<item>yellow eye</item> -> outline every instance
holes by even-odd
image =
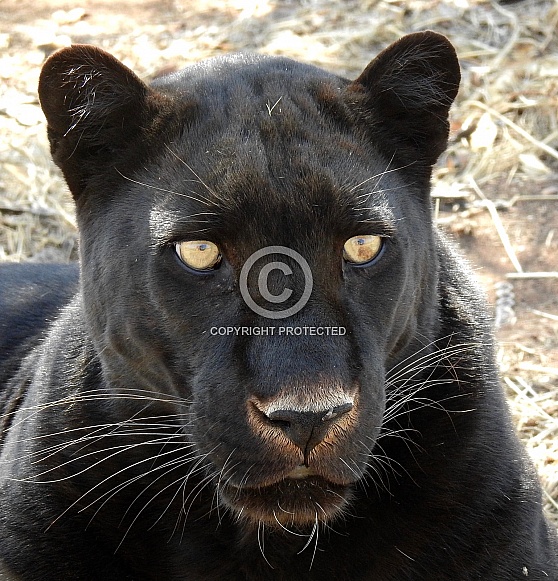
[[[219,263],[221,259],[220,251],[217,245],[212,242],[203,240],[195,240],[193,241],[184,241],[176,244],[176,252],[183,263],[189,267],[196,270],[210,270],[216,267]]]
[[[356,236],[349,239],[345,242],[343,254],[345,260],[353,264],[361,265],[370,262],[380,254],[383,246],[382,238],[380,236],[368,235],[364,235],[360,236]]]

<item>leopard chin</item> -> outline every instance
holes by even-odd
[[[219,488],[219,495],[222,503],[236,514],[239,518],[254,524],[262,523],[274,527],[312,527],[319,523],[328,523],[341,516],[352,499],[351,486],[333,483],[317,475],[302,476],[303,470],[299,467],[293,471],[296,476],[290,476],[272,485],[257,487],[226,485]]]

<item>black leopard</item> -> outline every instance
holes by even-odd
[[[286,58],[236,54],[207,60],[147,85],[115,58],[93,46],[77,45],[56,52],[45,63],[38,86],[53,157],[63,173],[75,202],[80,234],[80,266],[1,266],[0,271],[0,579],[14,581],[315,581],[463,581],[558,580],[556,535],[543,517],[537,476],[513,430],[496,369],[490,320],[480,291],[452,246],[433,225],[430,200],[431,170],[448,140],[448,112],[458,90],[461,70],[449,40],[432,32],[409,34],[380,53],[353,82]]]

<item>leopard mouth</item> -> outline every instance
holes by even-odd
[[[318,522],[330,522],[342,513],[351,498],[351,486],[333,483],[318,475],[305,466],[297,466],[284,479],[272,484],[259,487],[224,485],[219,488],[221,501],[240,517],[257,524],[262,523],[276,527],[294,526],[299,527],[313,526]]]
[[[307,478],[311,476],[317,476],[318,474],[313,470],[309,467],[303,464],[302,464],[295,467],[287,476],[287,478],[294,479],[302,479]]]

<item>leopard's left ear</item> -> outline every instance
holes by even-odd
[[[391,151],[387,153],[408,162],[418,161],[430,167],[446,147],[449,128],[448,113],[451,105],[457,94],[460,80],[460,68],[454,48],[446,37],[430,31],[408,34],[388,47],[377,56],[348,88],[349,99],[368,127],[369,132],[382,147],[387,146]]]

